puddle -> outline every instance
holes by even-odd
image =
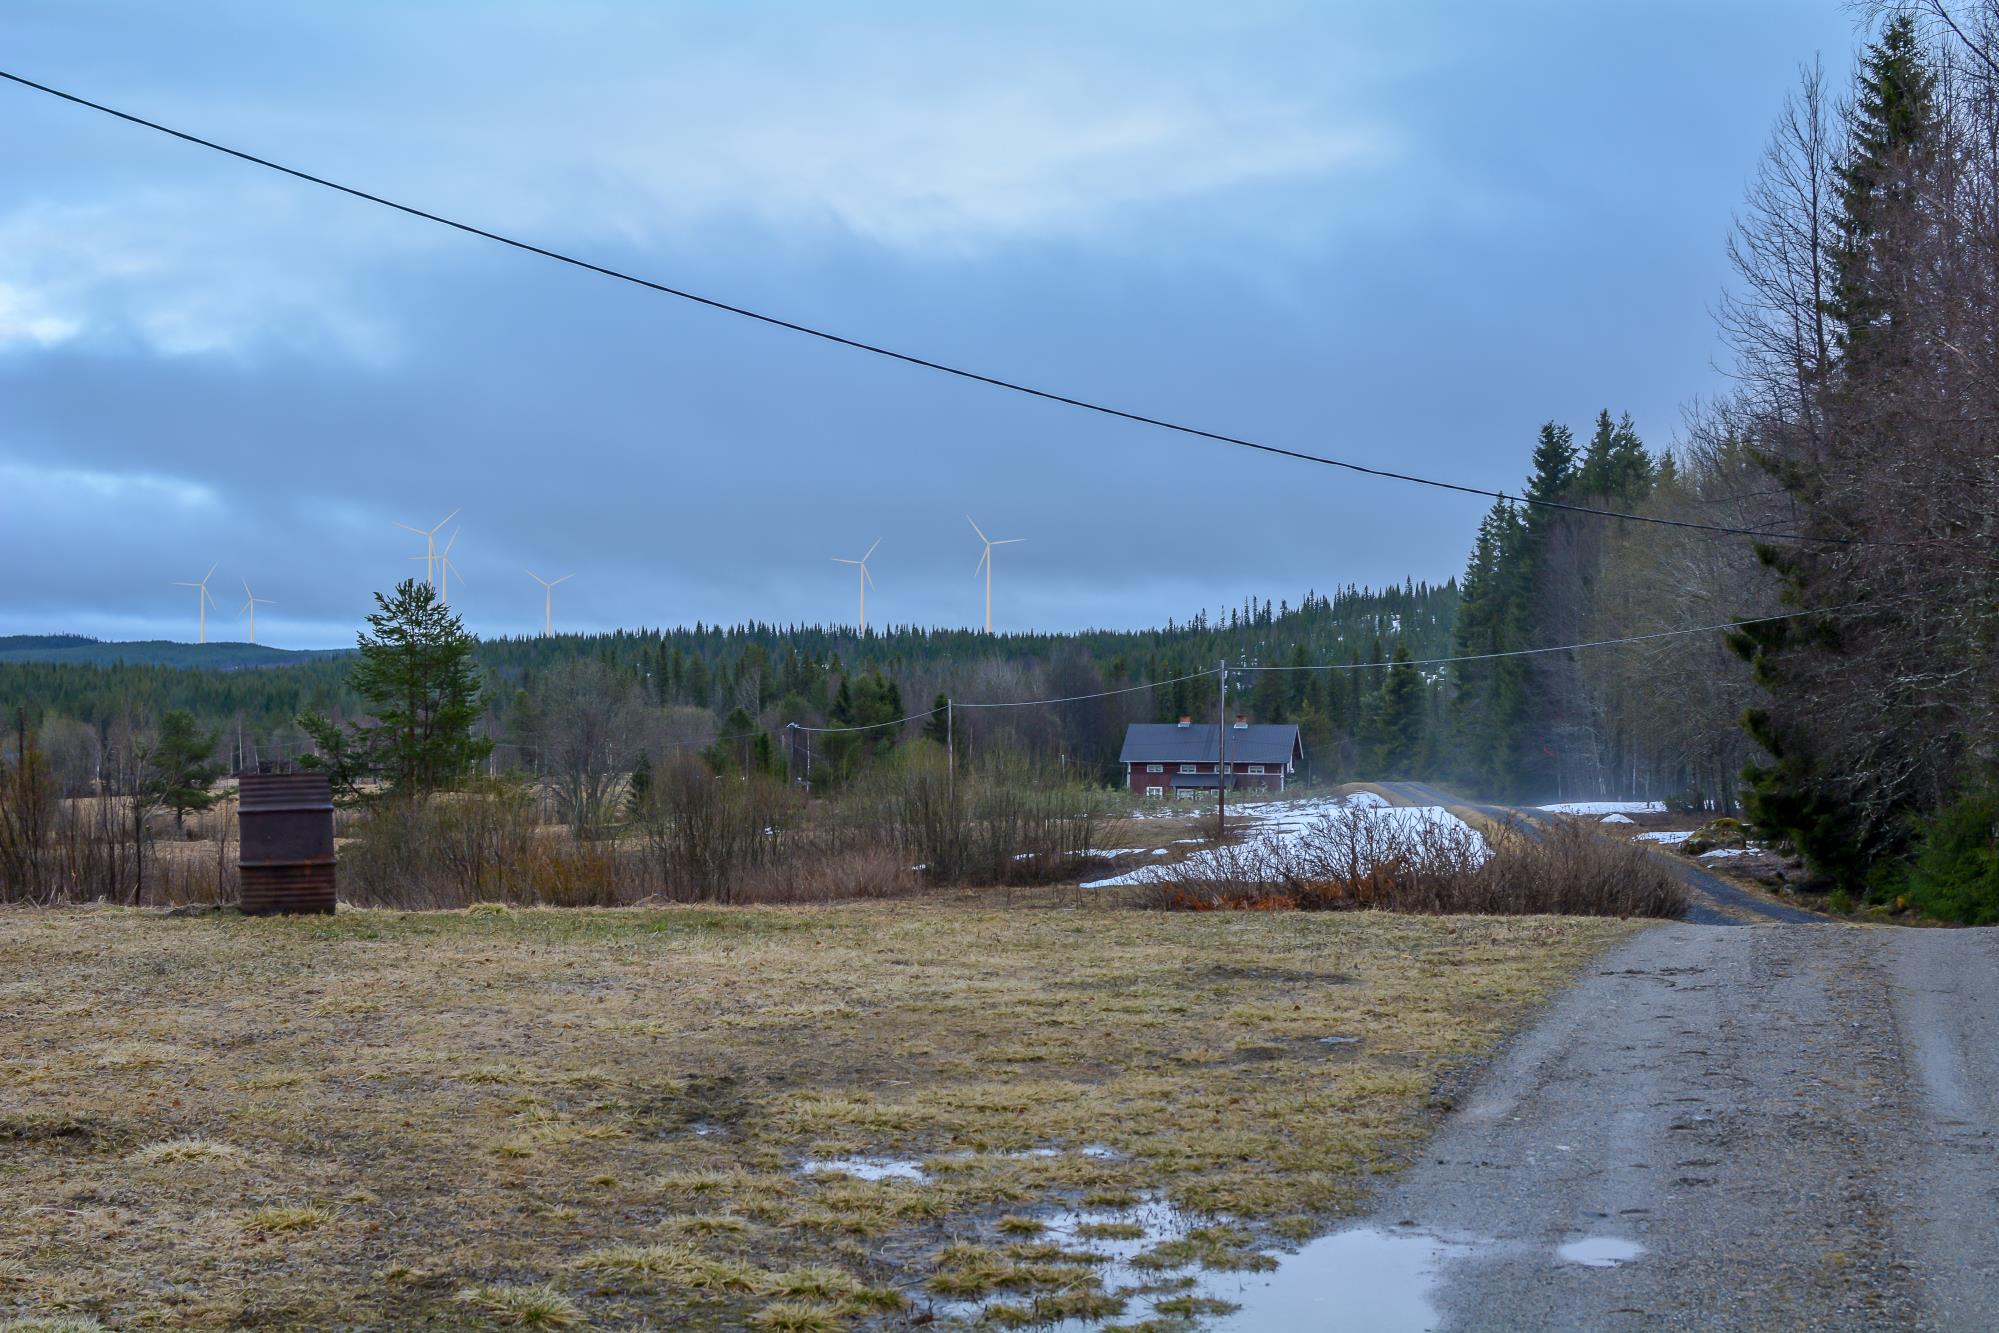
[[[1164,1270],[1133,1267],[1132,1259],[1198,1227],[1224,1223],[1226,1219],[1187,1215],[1164,1200],[1148,1199],[1133,1207],[1039,1214],[1047,1228],[1040,1239],[1105,1256],[1097,1268],[1105,1291],[1127,1296],[1127,1308],[1110,1322],[1138,1326],[1154,1318],[1182,1328],[1184,1321],[1158,1312],[1157,1304],[1194,1297],[1229,1303],[1234,1312],[1200,1317],[1191,1327],[1231,1333],[1425,1333],[1438,1323],[1431,1296],[1444,1262],[1472,1253],[1475,1245],[1412,1230],[1350,1229],[1321,1237],[1294,1253],[1272,1253],[1277,1267],[1268,1271],[1207,1271],[1194,1264]],[[976,1327],[986,1301],[943,1302],[935,1309],[944,1327]],[[1103,1328],[1103,1321],[1070,1320],[1042,1326],[1056,1333],[1086,1333]],[[1129,1239],[1086,1234],[1103,1224],[1136,1225],[1143,1234]]]
[[[798,1170],[801,1174],[841,1173],[866,1181],[903,1179],[925,1184],[930,1178],[915,1160],[886,1158],[851,1157],[834,1159],[809,1159],[800,1163]]]
[[[1630,1241],[1612,1237],[1591,1237],[1561,1245],[1556,1254],[1563,1262],[1597,1268],[1616,1267],[1640,1257],[1645,1252],[1642,1246]]]
[[[1265,1333],[1293,1329],[1325,1333],[1347,1330],[1372,1333],[1422,1333],[1435,1327],[1438,1317],[1431,1298],[1443,1262],[1471,1253],[1473,1245],[1412,1230],[1385,1230],[1364,1227],[1335,1232],[1311,1242],[1295,1254],[1281,1255],[1278,1269],[1268,1273],[1206,1275],[1200,1284],[1203,1294],[1236,1303],[1240,1309],[1213,1322],[1209,1327],[1234,1333]]]

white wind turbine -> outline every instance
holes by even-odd
[[[249,620],[249,643],[256,644],[256,633],[255,626],[256,606],[260,604],[273,604],[273,599],[257,598],[252,592],[245,578],[244,585],[246,596],[246,601],[241,609],[248,612]]]
[[[216,565],[212,565],[210,569],[200,582],[177,581],[172,585],[197,589],[198,622],[198,642],[205,644],[205,612],[208,607],[216,604],[208,588],[208,581],[215,571]]]
[[[880,543],[879,538],[859,560],[834,557],[834,562],[857,566],[859,573],[859,630],[864,633],[866,628],[866,591],[873,581],[867,563]]]
[[[997,545],[1016,544],[1026,539],[1004,539],[996,541],[987,537],[968,514],[967,519],[985,546],[979,563],[975,568],[975,576],[983,569],[985,577],[985,602],[984,631],[992,633],[992,551]]]
[[[544,637],[552,636],[552,613],[553,587],[572,578],[574,574],[562,576],[554,580],[545,580],[531,571],[527,571],[532,579],[543,586],[545,591],[545,620]]]
[[[411,560],[425,560],[427,564],[427,582],[430,577],[434,563],[440,604],[448,605],[449,578],[454,574],[458,574],[462,582],[462,573],[449,558],[449,553],[461,529],[454,529],[444,548],[436,552],[434,556],[410,556]]]
[[[426,538],[426,554],[423,558],[426,563],[426,582],[436,587],[435,564],[438,554],[435,544],[435,534],[461,510],[455,509],[430,529],[420,529],[409,525],[398,523],[398,527]]]

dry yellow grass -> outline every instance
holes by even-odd
[[[1091,1285],[1088,1260],[1039,1240],[1032,1219],[1055,1205],[1125,1203],[1153,1193],[1228,1221],[1195,1237],[1201,1263],[1229,1264],[1273,1234],[1297,1238],[1329,1224],[1429,1131],[1439,1077],[1489,1046],[1597,948],[1629,928],[1601,920],[1401,918],[1363,914],[1205,916],[1040,906],[1004,912],[955,901],[826,908],[483,912],[254,921],[227,915],[178,919],[113,909],[0,913],[0,1320],[98,1320],[110,1327],[897,1327],[949,1291],[997,1291],[1032,1316],[1108,1316],[1117,1300]],[[798,1162],[862,1154],[922,1160],[927,1181],[798,1172]]]

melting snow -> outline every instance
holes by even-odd
[[[1262,843],[1275,851],[1300,840],[1319,817],[1341,809],[1366,811],[1370,818],[1403,824],[1465,827],[1460,819],[1441,807],[1392,807],[1376,794],[1364,792],[1341,798],[1321,798],[1259,805],[1247,840]],[[1147,865],[1115,876],[1082,883],[1082,888],[1102,888],[1169,882],[1184,875],[1199,875],[1204,867],[1221,862],[1212,848],[1194,852],[1178,865]]]
[[[1560,803],[1537,807],[1545,812],[1580,815],[1637,814],[1644,813],[1664,813],[1663,802],[1633,801],[1587,801]]]
[[[1636,834],[1636,840],[1675,845],[1686,841],[1694,835],[1692,830],[1682,830],[1678,831],[1658,831]]]

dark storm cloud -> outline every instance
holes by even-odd
[[[1527,11],[1499,24],[1471,5],[1453,22],[1340,17],[1310,6],[1230,20],[1026,12],[1001,25],[914,12],[855,31],[814,16],[623,10],[343,10],[340,21],[232,6],[162,20],[146,7],[28,5],[8,46],[22,72],[699,290],[1012,378],[1274,442],[1499,487],[1516,482],[1538,421],[1628,407],[1662,445],[1684,400],[1715,388],[1711,323],[1728,214],[1798,58],[1845,56],[1846,18],[1832,5]],[[181,580],[219,561],[218,594],[233,609],[244,577],[278,604],[259,613],[262,638],[305,645],[344,641],[373,590],[418,569],[398,522],[428,525],[460,506],[456,603],[487,634],[535,627],[541,598],[524,571],[576,575],[557,602],[567,626],[851,618],[850,556],[881,537],[870,619],[967,624],[979,613],[969,510],[991,534],[1029,539],[1001,552],[996,613],[1002,627],[1150,624],[1242,598],[1455,573],[1481,505],[1077,415],[749,325],[318,193],[11,89],[0,95],[0,562],[0,630],[189,635]]]

